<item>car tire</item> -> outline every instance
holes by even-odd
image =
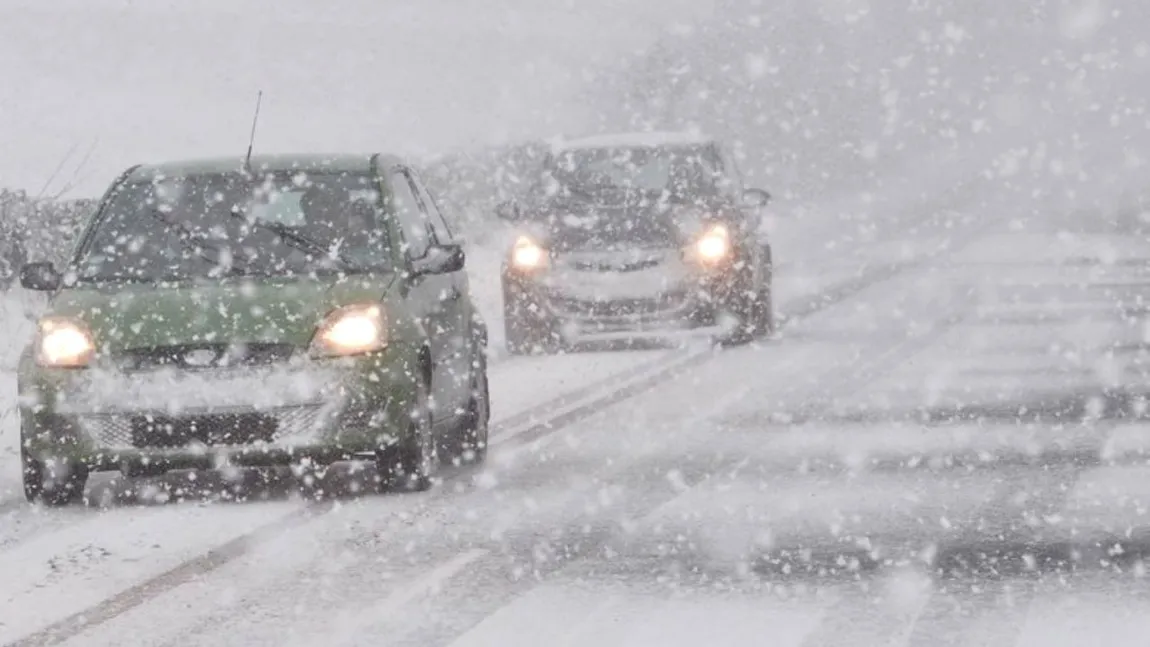
[[[733,346],[749,343],[759,335],[763,317],[761,313],[761,295],[752,287],[753,281],[748,272],[740,271],[736,276],[732,286],[727,294],[727,311],[732,313],[737,319],[734,329],[720,337],[719,344],[726,346]]]
[[[22,453],[22,478],[25,497],[29,503],[41,503],[53,507],[70,505],[82,501],[89,474],[89,470],[86,465],[74,463],[62,463],[59,470],[50,467]]]
[[[459,464],[480,464],[486,459],[489,435],[490,403],[486,358],[481,348],[477,356],[471,382],[471,395],[464,421],[461,425],[452,448],[452,454]]]
[[[772,292],[769,286],[765,286],[758,294],[755,307],[755,322],[754,331],[755,337],[767,337],[773,335],[776,331],[775,315],[773,305],[773,299]]]
[[[420,492],[431,488],[438,457],[431,414],[429,388],[426,378],[421,377],[416,381],[414,402],[412,407],[408,432],[400,442],[382,450],[377,454],[377,463],[383,487],[389,490],[399,489]]]

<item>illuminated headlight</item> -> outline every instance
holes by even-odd
[[[346,356],[382,350],[387,344],[387,323],[385,314],[381,306],[377,304],[344,307],[332,312],[317,329],[311,345],[311,354],[318,356]]]
[[[50,318],[39,321],[36,349],[36,358],[39,365],[47,367],[68,368],[78,368],[88,366],[95,353],[95,346],[91,335],[83,324],[71,320]]]
[[[514,266],[521,269],[539,269],[547,266],[549,260],[547,251],[532,239],[526,236],[521,236],[516,242],[512,250],[511,261]]]
[[[724,259],[730,252],[730,241],[728,231],[724,225],[716,225],[709,230],[695,242],[695,252],[701,260],[712,262]]]

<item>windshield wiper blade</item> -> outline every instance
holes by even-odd
[[[137,284],[152,284],[158,282],[155,278],[151,277],[136,275],[117,275],[113,274],[107,275],[95,274],[91,275],[77,274],[76,279],[76,283],[81,284],[105,284],[109,283],[116,284],[128,283]]]
[[[339,262],[344,270],[350,270],[355,268],[357,264],[350,258],[341,252],[337,251],[333,252],[321,243],[309,237],[300,234],[284,224],[276,222],[270,222],[254,219],[249,220],[242,211],[233,209],[230,215],[243,221],[253,227],[264,229],[272,233],[285,242],[302,251],[334,259]]]
[[[197,235],[184,225],[170,220],[158,209],[150,209],[150,215],[157,221],[176,230],[178,234],[177,238],[182,246],[205,261],[223,270],[224,275],[237,276],[247,274],[246,267],[242,263],[238,266],[233,253],[231,261],[226,267],[222,262],[223,250],[204,237]],[[205,246],[215,251],[215,257],[202,253]]]

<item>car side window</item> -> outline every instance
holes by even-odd
[[[432,243],[430,231],[419,201],[412,185],[411,179],[405,170],[396,170],[389,175],[390,190],[387,194],[392,212],[396,215],[402,230],[404,250],[410,258],[417,259],[426,255]]]
[[[418,173],[412,172],[418,192],[419,197],[423,204],[428,217],[437,243],[448,243],[453,237],[452,233],[437,203]]]

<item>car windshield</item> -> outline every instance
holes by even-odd
[[[642,194],[667,193],[673,196],[691,196],[716,193],[721,185],[721,173],[704,147],[622,147],[575,149],[563,151],[549,158],[544,167],[544,181],[540,184],[558,183],[553,189],[575,193],[608,194],[613,193],[637,193]]]
[[[79,282],[146,281],[218,277],[228,275],[263,276],[292,276],[336,271],[361,272],[391,268],[391,248],[377,185],[368,174],[287,172],[271,173],[254,181],[237,172],[179,176],[130,181],[117,190],[94,224],[94,228],[74,262]]]

